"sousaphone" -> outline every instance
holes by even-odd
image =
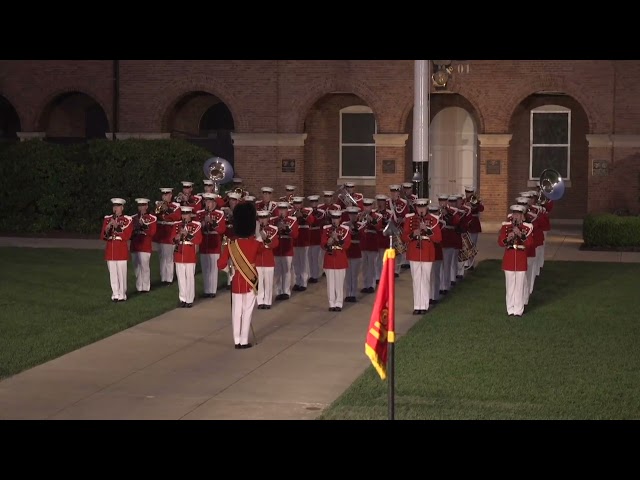
[[[233,167],[227,160],[220,157],[211,157],[204,162],[203,169],[206,178],[207,178],[214,182],[214,193],[219,194],[219,185],[228,183],[233,179],[234,173]]]

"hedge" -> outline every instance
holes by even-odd
[[[42,233],[56,231],[87,234],[99,232],[102,217],[112,211],[110,198],[119,197],[126,199],[125,213],[133,214],[137,211],[134,198],[143,197],[159,201],[161,187],[174,187],[174,193],[180,192],[182,180],[193,181],[196,192],[202,192],[203,164],[212,154],[208,151],[181,139],[153,140],[128,139],[123,141],[94,140],[83,144],[59,145],[37,140],[1,145],[0,150],[0,190],[2,194],[3,213],[0,217],[0,231],[12,233]]]
[[[640,216],[620,216],[612,214],[591,214],[586,216],[583,223],[583,239],[585,248],[606,248],[611,249],[615,248],[626,249],[631,249],[640,247]]]

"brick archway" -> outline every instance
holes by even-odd
[[[97,92],[87,88],[73,85],[59,89],[48,95],[40,103],[35,111],[37,112],[32,127],[32,131],[44,131],[45,129],[42,123],[51,106],[63,95],[71,93],[77,93],[85,95],[97,103],[102,109],[107,119],[110,129],[112,128],[112,114],[111,109],[107,109]]]
[[[349,92],[361,98],[373,112],[375,118],[379,126],[381,123],[379,113],[381,111],[377,103],[377,98],[373,91],[364,83],[357,81],[345,81],[335,77],[331,77],[312,83],[307,90],[307,94],[299,100],[292,102],[291,111],[296,116],[293,124],[296,132],[303,132],[305,120],[309,112],[315,103],[327,94],[337,91]]]
[[[0,104],[4,103],[10,108],[17,118],[17,123],[16,127],[18,132],[23,128],[24,122],[22,117],[20,113],[16,107],[16,105],[9,96],[1,92],[0,93]]]
[[[175,107],[177,103],[187,95],[196,92],[202,92],[215,96],[226,105],[232,115],[236,132],[241,132],[248,131],[248,124],[246,119],[239,108],[240,102],[236,96],[222,83],[211,77],[200,76],[176,81],[170,84],[164,89],[165,93],[158,103],[158,106],[153,116],[153,121],[158,132],[164,132],[167,117]]]
[[[520,85],[506,101],[502,110],[503,116],[501,123],[503,132],[509,131],[511,120],[516,110],[521,103],[529,97],[537,92],[544,91],[550,91],[561,92],[571,97],[577,101],[586,113],[589,127],[588,133],[599,133],[594,125],[598,124],[598,120],[601,116],[600,114],[584,94],[580,86],[574,82],[558,76],[538,76],[530,79]]]

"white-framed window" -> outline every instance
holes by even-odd
[[[376,178],[376,150],[374,136],[377,132],[377,124],[372,110],[368,107],[359,105],[344,108],[340,110],[340,151],[339,156],[340,178]]]
[[[530,115],[530,163],[529,180],[538,180],[543,170],[550,168],[558,171],[564,180],[570,180],[571,109],[555,105],[545,105],[531,110]]]

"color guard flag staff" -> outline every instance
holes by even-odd
[[[388,399],[389,415],[389,420],[394,420],[394,358],[395,324],[395,250],[392,246],[394,233],[393,227],[389,228],[392,223],[391,220],[383,233],[390,238],[390,248],[385,250],[382,271],[365,343],[365,353],[369,358],[383,381],[388,377],[389,381],[389,395]]]

